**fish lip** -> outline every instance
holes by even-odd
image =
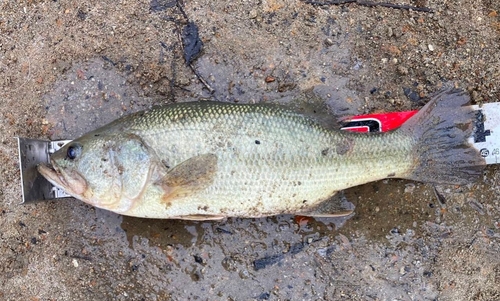
[[[69,172],[62,168],[60,168],[51,158],[50,164],[44,163],[40,163],[37,167],[37,169],[41,175],[47,179],[50,183],[59,188],[63,190],[68,194],[75,198],[79,199],[90,204],[93,204],[89,198],[88,199],[89,189],[88,184],[84,178],[77,172],[69,170]]]
[[[38,172],[54,185],[68,192],[67,190],[70,190],[69,187],[61,170],[56,164],[55,165],[52,159],[51,159],[49,164],[45,163],[40,163],[37,167]]]

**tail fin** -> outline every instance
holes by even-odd
[[[421,110],[404,124],[401,129],[414,137],[416,141],[414,148],[415,168],[407,178],[424,182],[430,182],[444,184],[465,184],[476,180],[481,174],[486,164],[484,159],[480,154],[468,141],[473,132],[475,116],[475,112],[472,108],[463,106],[469,103],[469,98],[467,94],[455,89],[445,89],[433,96],[430,102],[425,105]]]

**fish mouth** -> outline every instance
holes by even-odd
[[[60,188],[64,189],[68,186],[65,180],[58,167],[52,164],[40,163],[37,167],[38,172],[43,176],[50,182],[56,186]]]
[[[41,163],[37,166],[38,172],[44,177],[52,184],[57,187],[64,190],[67,193],[74,197],[81,199],[83,194],[87,188],[87,182],[83,178],[83,177],[76,172],[67,172],[59,168],[51,159],[51,164]]]

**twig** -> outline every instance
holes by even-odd
[[[182,5],[181,1],[176,1],[176,5],[178,9],[179,9],[181,13],[184,17],[187,22],[189,22],[189,20],[188,16],[185,12],[182,6]]]
[[[357,0],[332,0],[321,2],[323,1],[304,0],[304,2],[308,4],[320,6],[335,5],[340,5],[345,4],[354,3],[361,6],[374,7],[378,6],[390,8],[406,10],[410,10],[424,12],[433,12],[432,9],[425,7],[419,7],[408,5],[403,5],[395,4],[384,2],[376,2]]]
[[[189,66],[193,72],[197,77],[200,82],[209,90],[210,94],[213,94],[215,91],[208,83],[197,71],[194,67],[192,63],[188,65]]]
[[[189,66],[198,79],[209,91],[212,96],[217,100],[213,95],[215,91],[205,79],[199,73],[194,67],[192,62],[194,59],[193,57],[187,58],[186,59],[186,54],[185,56],[185,60],[186,62]],[[196,29],[195,38],[197,40],[199,40],[197,28],[195,24],[189,21],[189,17],[183,9],[181,1],[177,1],[177,6],[180,11],[188,23],[187,27],[188,26],[192,25]],[[201,40],[200,39],[201,47],[197,49],[198,53],[193,56],[198,56],[202,46]],[[184,51],[186,51],[186,46],[184,42],[183,43]],[[179,32],[179,35],[181,39],[183,42],[185,37],[181,37]]]
[[[446,202],[446,199],[442,195],[437,189],[435,185],[432,185],[435,196],[441,207],[447,207],[445,206]]]
[[[177,33],[183,49],[185,62],[190,68],[197,78],[209,91],[213,98],[218,99],[213,95],[215,91],[205,79],[198,72],[194,67],[193,62],[197,57],[201,51],[202,44],[201,40],[199,39],[196,25],[192,21],[191,23],[187,14],[184,10],[181,1],[177,0],[176,2],[176,6],[187,23],[184,28],[191,26],[194,27],[195,31],[192,38],[195,40],[199,40],[199,43],[201,46],[197,47],[190,45],[189,46],[194,48],[189,50],[197,53],[191,53],[188,55],[186,55],[186,46],[184,32],[179,29],[180,22],[173,18],[163,18],[168,21],[174,22],[178,29]],[[174,86],[175,71],[175,67],[174,63],[176,56],[174,51],[174,59],[172,63],[172,68],[174,75],[170,83],[171,90],[173,91],[172,87]],[[159,44],[165,49],[167,49],[166,45],[163,43]],[[177,42],[174,47],[176,49]]]

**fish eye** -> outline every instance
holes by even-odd
[[[70,145],[67,150],[67,158],[71,160],[73,160],[77,158],[80,155],[82,146],[78,144],[72,144],[74,145]]]

